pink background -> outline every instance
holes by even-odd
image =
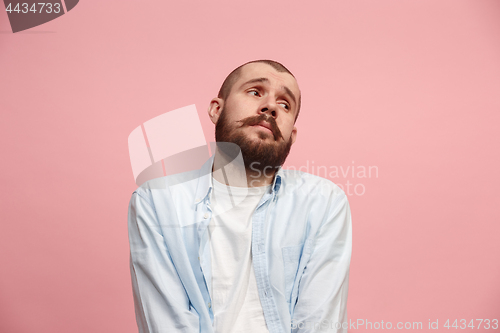
[[[421,321],[426,332],[429,320],[439,320],[440,331],[446,319],[500,319],[499,171],[500,77],[500,2],[496,0],[404,1],[270,1],[84,1],[64,16],[23,33],[11,34],[6,12],[0,11],[0,133],[1,137],[0,332],[24,333],[81,332],[136,332],[128,262],[127,205],[135,186],[126,143],[131,131],[144,122],[167,111],[196,103],[207,142],[213,139],[214,128],[205,112],[226,74],[243,62],[260,58],[278,59],[297,76],[303,95],[302,112],[297,122],[298,137],[286,165],[328,167],[377,166],[379,176],[330,178],[337,183],[363,184],[364,195],[350,195],[354,235],[348,309],[348,318],[382,322]]]

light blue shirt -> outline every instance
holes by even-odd
[[[343,191],[329,180],[300,171],[286,170],[279,168],[269,192],[264,194],[252,216],[252,257],[259,295],[269,333],[294,332],[347,332],[347,310],[348,278],[352,244],[351,214],[347,198]],[[133,192],[129,207],[128,221],[130,248],[130,263],[136,318],[140,333],[198,332],[203,333],[214,332],[212,325],[214,319],[208,286],[211,280],[211,259],[207,227],[211,219],[210,196],[212,189],[212,176],[213,156],[199,170],[158,178],[148,181]]]

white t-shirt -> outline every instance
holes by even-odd
[[[227,186],[213,179],[213,189],[211,202],[212,218],[209,225],[212,271],[212,281],[210,293],[212,297],[212,308],[214,315],[214,331],[218,333],[268,333],[268,331],[259,297],[251,255],[252,225],[251,217],[263,195],[270,190],[270,186],[246,188]]]

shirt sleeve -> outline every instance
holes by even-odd
[[[188,297],[171,259],[163,236],[158,221],[154,208],[144,192],[137,191],[132,194],[128,214],[128,225],[130,248],[130,266],[136,317],[139,333],[190,332],[199,332],[199,318],[195,310],[190,305]]]
[[[298,299],[294,310],[292,322],[292,332],[302,333],[315,332],[347,332],[347,302],[349,269],[352,245],[352,229],[350,209],[346,195],[343,193],[332,200],[326,216],[316,235],[311,256],[305,268],[299,284]]]

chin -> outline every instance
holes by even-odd
[[[258,138],[264,140],[268,140],[274,142],[275,142],[274,137],[272,134],[264,132],[260,131],[262,132],[258,132],[257,135]]]

